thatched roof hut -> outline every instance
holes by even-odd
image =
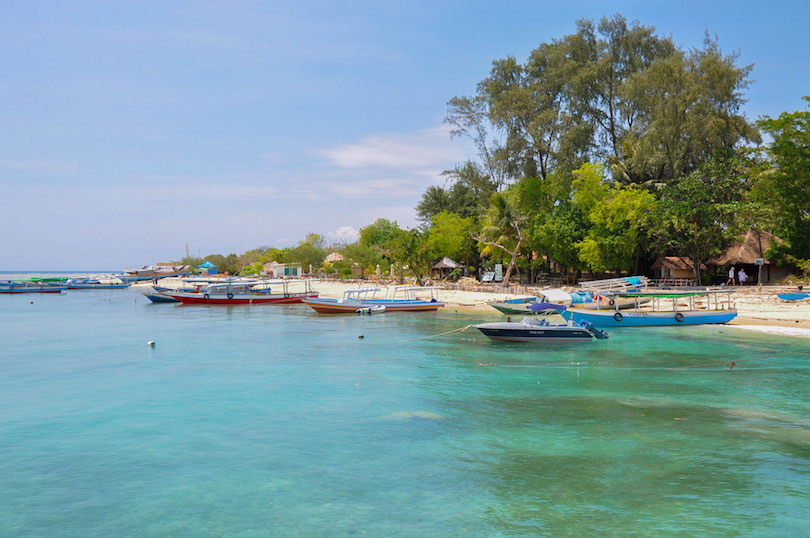
[[[693,275],[693,264],[691,259],[687,257],[668,256],[664,257],[659,257],[652,266],[653,269],[668,269],[672,271],[688,271],[689,276]],[[701,270],[705,270],[706,266],[701,263]]]
[[[448,257],[443,257],[441,260],[432,266],[432,269],[437,276],[443,277],[448,275],[452,273],[455,269],[464,267],[463,265],[456,262]]]
[[[764,265],[768,265],[771,263],[765,256],[765,254],[772,244],[781,244],[782,240],[774,235],[762,230],[751,228],[746,231],[742,241],[736,241],[719,256],[710,260],[709,263],[715,265],[754,265],[759,257],[764,260]]]
[[[746,231],[742,241],[736,241],[717,257],[709,260],[708,264],[718,266],[732,266],[745,269],[753,283],[758,281],[761,274],[761,283],[773,282],[789,276],[793,271],[793,267],[778,266],[764,255],[772,245],[783,243],[782,239],[765,231],[752,228]]]

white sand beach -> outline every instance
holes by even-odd
[[[778,298],[776,294],[796,290],[788,287],[751,286],[743,287],[731,287],[734,291],[732,298],[738,311],[738,316],[728,324],[741,329],[796,336],[810,337],[810,300],[788,302]],[[484,286],[478,285],[475,291],[445,289],[440,292],[439,297],[446,304],[446,308],[466,313],[477,312],[483,314],[500,315],[497,311],[487,305],[487,301],[509,299],[529,294],[505,293],[501,287],[493,285],[491,291],[480,291]],[[396,283],[367,281],[322,280],[313,285],[323,297],[341,297],[346,289],[371,286],[382,287]],[[180,279],[165,279],[165,284],[170,285],[183,281]],[[565,287],[569,291],[576,291],[574,287]]]
[[[730,324],[742,329],[796,336],[810,337],[810,300],[790,302],[779,299],[776,294],[786,292],[786,288],[775,288],[763,287],[761,292],[758,287],[735,287],[732,297],[738,311],[738,316]],[[508,299],[527,295],[504,293],[493,287],[493,292],[445,289],[440,292],[440,299],[445,302],[447,307],[467,311],[476,311],[498,315],[497,311],[487,305],[487,301]],[[340,297],[344,290],[361,285],[366,286],[378,285],[371,282],[361,284],[330,280],[325,280],[318,283],[316,287],[323,297]]]

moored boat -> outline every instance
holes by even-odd
[[[586,322],[581,324],[570,320],[566,323],[551,323],[544,317],[525,317],[519,322],[493,322],[476,325],[477,329],[492,340],[514,342],[561,342],[590,341],[595,337],[599,339],[609,338],[606,332],[595,328]]]
[[[21,280],[6,280],[0,281],[0,293],[14,294],[25,293],[59,293],[67,289],[66,278],[32,278]]]
[[[597,327],[644,326],[668,326],[727,323],[738,315],[731,300],[731,290],[704,290],[702,291],[653,293],[644,292],[616,294],[621,297],[634,299],[636,304],[631,308],[620,309],[617,304],[610,308],[585,309],[577,306],[568,307],[561,315],[566,319],[580,323],[587,322]]]
[[[402,312],[435,311],[445,304],[438,300],[438,291],[444,287],[439,286],[391,286],[386,289],[385,295],[380,296],[381,289],[374,287],[356,288],[345,290],[341,298],[306,298],[302,301],[320,314],[354,313],[378,306],[385,306],[385,312]]]
[[[168,277],[177,277],[189,275],[191,271],[189,265],[184,265],[162,264],[160,263],[153,266],[145,266],[139,269],[127,269],[121,276],[122,280],[130,282],[165,278]]]
[[[80,289],[122,289],[130,287],[133,283],[122,280],[118,275],[101,276],[78,278],[71,278],[67,280],[67,289],[71,290]]]
[[[311,285],[318,279],[304,279],[300,280],[236,280],[228,282],[208,284],[200,287],[198,291],[160,290],[162,295],[184,304],[229,305],[274,304],[284,304],[299,303],[306,298],[317,298],[318,294]]]

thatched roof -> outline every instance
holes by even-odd
[[[454,261],[448,257],[443,257],[440,261],[432,266],[432,269],[454,269],[463,267],[464,266]]]
[[[669,257],[659,257],[652,266],[653,269],[658,268],[665,268],[673,270],[693,270],[693,265],[692,260],[687,257],[667,256]],[[701,270],[705,270],[706,266],[701,263]]]
[[[325,261],[329,262],[342,261],[345,259],[344,256],[337,252],[331,252],[325,259]]]
[[[734,243],[724,252],[716,258],[711,259],[708,263],[715,265],[755,264],[756,258],[764,258],[764,264],[768,265],[770,262],[764,255],[774,242],[781,245],[782,240],[774,235],[764,231],[751,228],[746,231],[742,242],[738,241]]]

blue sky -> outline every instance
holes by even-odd
[[[755,64],[745,112],[750,120],[805,108],[801,96],[810,94],[810,12],[804,2],[705,1],[701,2],[618,1],[401,1],[106,1],[6,0],[0,13],[0,270],[116,270],[183,258],[187,244],[191,256],[238,253],[262,246],[294,246],[310,232],[334,241],[354,239],[356,231],[382,216],[408,227],[416,225],[414,208],[428,185],[445,183],[439,174],[475,154],[466,140],[451,140],[443,120],[450,97],[474,94],[476,83],[487,76],[493,60],[512,55],[522,62],[537,45],[575,31],[575,20],[621,14],[673,38],[682,48],[699,47],[707,29],[726,53],[740,52],[738,65]]]

